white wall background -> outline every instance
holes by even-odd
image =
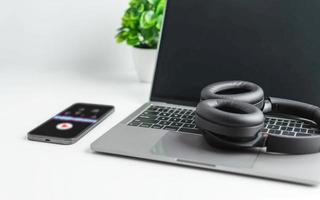
[[[128,5],[128,0],[0,0],[0,68],[9,67],[58,67],[69,68],[73,70],[89,69],[111,71],[117,70],[122,71],[132,68],[132,62],[130,52],[130,48],[123,44],[116,44],[114,38],[117,29],[120,25],[121,16]]]

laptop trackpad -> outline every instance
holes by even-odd
[[[230,167],[252,168],[253,165],[258,156],[258,152],[252,152],[247,151],[243,152],[229,151],[213,148],[206,143],[201,135],[185,134],[178,133],[174,132],[167,132],[151,149],[151,153],[157,155],[172,157],[183,162],[187,162],[200,164],[211,165],[220,165]]]

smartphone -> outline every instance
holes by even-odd
[[[72,105],[50,119],[39,126],[32,130],[28,134],[28,138],[29,140],[60,144],[72,144],[76,142],[107,117],[114,112],[114,106],[108,105],[103,105],[83,103],[77,103]]]

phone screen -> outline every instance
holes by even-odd
[[[54,137],[59,138],[74,138],[98,123],[101,120],[110,112],[115,108],[113,106],[99,105],[95,104],[77,103],[64,110],[36,128],[29,132],[30,135],[37,135]]]

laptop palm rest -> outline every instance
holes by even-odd
[[[243,152],[228,151],[214,148],[210,146],[206,143],[201,135],[188,134],[184,134],[173,132],[167,132],[151,149],[151,153],[157,155],[171,157],[175,158],[177,161],[203,165],[213,166],[220,165],[229,167],[248,168],[252,168],[255,161],[259,153],[255,151],[247,151]]]

